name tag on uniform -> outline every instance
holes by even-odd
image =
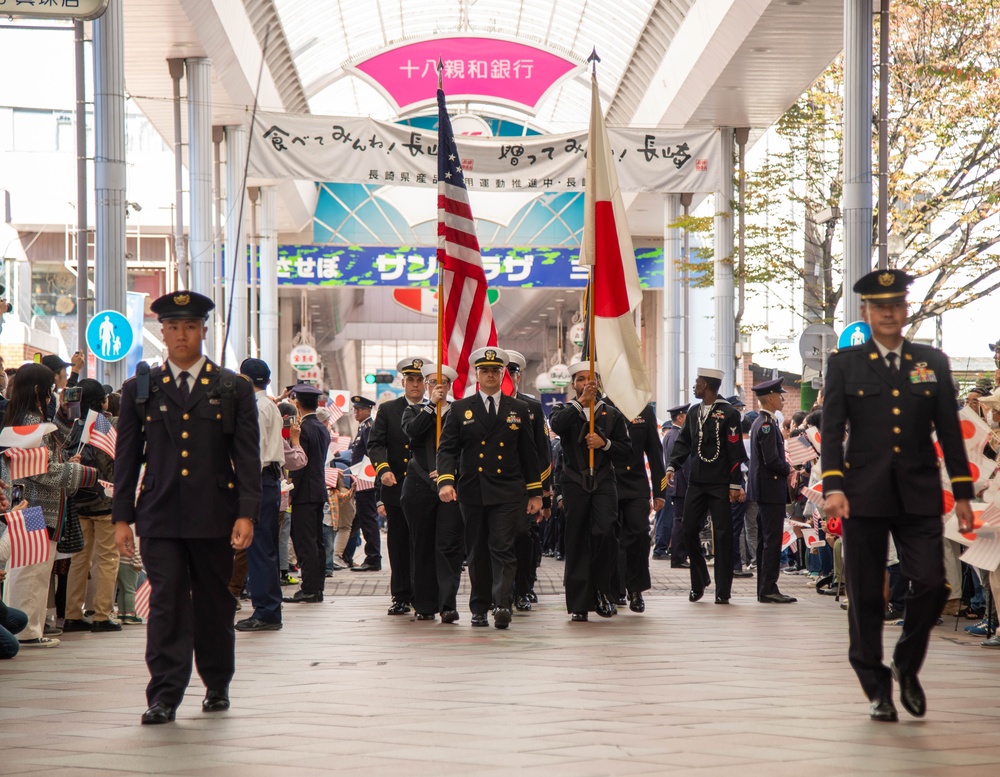
[[[473,418],[471,419],[463,420],[462,425],[467,425],[475,423],[475,419]]]
[[[221,403],[221,399],[217,398],[210,398],[208,402],[212,405],[220,405]]]
[[[922,383],[937,382],[936,374],[933,370],[929,369],[926,362],[918,362],[915,366],[909,377],[911,382],[917,384]]]

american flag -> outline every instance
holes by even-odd
[[[26,449],[10,448],[3,452],[9,458],[10,470],[10,475],[13,480],[32,477],[47,472],[49,460],[49,449],[44,447]]]
[[[103,488],[106,496],[113,499],[114,487],[113,482],[98,479],[98,485]]]
[[[487,283],[463,172],[462,163],[447,109],[443,90],[439,87],[437,94],[439,112],[438,165],[438,236],[437,259],[443,293],[439,314],[443,316],[444,341],[446,345],[443,363],[453,367],[459,375],[452,387],[455,398],[462,398],[471,383],[469,365],[470,354],[476,349],[498,344],[497,334],[487,296]]]
[[[135,614],[145,620],[149,618],[150,604],[150,598],[151,588],[148,576],[135,592]]]
[[[10,540],[10,555],[8,563],[8,570],[48,561],[50,553],[50,541],[41,507],[31,507],[21,511],[15,511],[5,514]]]
[[[327,467],[325,470],[325,480],[327,488],[336,488],[340,478],[340,470],[337,468]]]
[[[350,447],[352,440],[351,436],[332,435],[329,450],[330,454],[333,455],[348,450]]]
[[[786,446],[786,459],[794,466],[802,466],[818,458],[819,454],[811,444],[805,435],[799,435],[788,440]]]
[[[822,492],[822,482],[818,482],[812,486],[806,486],[802,488],[800,493],[811,503],[815,506],[821,509],[825,506],[825,498]]]
[[[94,410],[89,410],[81,437],[81,444],[89,444],[101,450],[114,460],[117,435],[116,430],[106,416]]]

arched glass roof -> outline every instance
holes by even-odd
[[[312,113],[342,115],[368,115],[383,119],[395,119],[396,111],[376,88],[343,69],[390,47],[420,39],[466,35],[501,36],[534,45],[583,64],[595,46],[602,59],[597,73],[605,105],[615,96],[658,0],[455,0],[323,0],[273,0]],[[550,91],[540,104],[532,123],[548,131],[566,131],[586,126],[590,112],[589,80],[585,69]],[[498,106],[491,106],[492,113],[504,111]],[[678,0],[686,9],[690,0]],[[513,118],[519,111],[507,108]]]

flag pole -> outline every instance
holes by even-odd
[[[442,367],[444,355],[444,298],[443,267],[438,260],[437,325],[438,344],[436,385],[441,385],[443,379],[442,374]],[[436,448],[439,447],[442,429],[442,411],[443,401],[437,403],[436,412]],[[443,90],[443,59],[439,56],[437,67],[438,73],[438,90]]]
[[[596,245],[592,245],[589,249],[595,251],[594,262],[590,267],[590,276],[588,281],[587,312],[587,324],[589,335],[589,382],[594,382],[596,378],[595,371],[595,355],[596,351],[594,309],[594,301],[592,296],[596,291],[594,281],[596,262]],[[591,435],[595,433],[596,395],[590,400],[589,431]],[[592,77],[596,85],[596,66],[601,60],[596,51],[596,45],[587,60],[592,66]],[[589,453],[589,472],[591,484],[593,482],[595,467],[595,454],[594,449],[588,447]],[[593,172],[590,168],[595,158],[594,154],[589,154],[587,177],[589,185],[593,185]],[[588,137],[588,149],[593,141],[593,137]],[[593,116],[590,126],[593,127]]]

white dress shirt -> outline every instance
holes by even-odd
[[[189,395],[193,390],[195,386],[197,377],[200,373],[207,359],[203,354],[193,365],[185,370],[168,359],[166,363],[171,371],[172,376],[175,382],[178,383],[178,377],[181,372],[186,371],[189,376],[187,380]]]
[[[277,463],[283,466],[285,461],[284,442],[282,435],[283,420],[280,412],[275,404],[267,395],[265,391],[255,391],[255,398],[257,406],[260,433],[261,469],[273,463]]]

